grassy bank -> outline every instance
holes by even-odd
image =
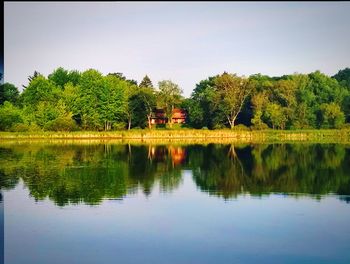
[[[285,142],[300,141],[323,142],[350,142],[350,130],[300,130],[272,130],[250,131],[214,130],[205,130],[186,129],[182,130],[141,130],[119,131],[98,132],[94,131],[62,132],[0,132],[0,141],[16,140],[106,140],[129,141],[170,142],[209,142],[271,142]]]

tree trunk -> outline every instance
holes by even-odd
[[[235,121],[236,117],[233,118],[233,119],[229,121],[231,129],[233,129],[235,125]]]
[[[128,121],[128,130],[130,130],[131,126],[131,118],[129,118]]]
[[[148,125],[149,129],[153,128],[151,126],[151,116],[149,115],[147,115],[148,121]]]

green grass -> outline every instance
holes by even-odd
[[[217,142],[221,141],[230,142],[283,142],[302,141],[325,142],[350,142],[350,129],[344,129],[338,130],[334,129],[310,130],[275,130],[237,131],[233,131],[229,129],[215,130],[178,129],[174,130],[166,129],[158,129],[150,130],[146,129],[144,130],[116,131],[106,131],[101,132],[91,131],[61,132],[0,132],[0,141],[13,140],[38,140],[42,139],[49,140],[59,139],[64,140],[76,140],[80,139],[99,140],[108,140],[141,141],[174,141],[207,142]]]

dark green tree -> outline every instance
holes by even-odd
[[[17,104],[17,102],[19,98],[19,93],[18,88],[14,85],[10,83],[5,83],[0,85],[0,105],[1,105],[6,101],[10,102],[13,104]]]
[[[146,74],[145,76],[142,80],[139,85],[140,89],[142,87],[146,87],[153,88],[153,86],[152,82],[148,76]]]

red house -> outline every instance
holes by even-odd
[[[168,117],[166,117],[166,114],[164,109],[155,109],[151,118],[151,124],[166,124],[168,121]],[[183,124],[187,121],[186,120],[187,115],[185,110],[178,108],[174,108],[172,114],[172,123],[178,123]]]

